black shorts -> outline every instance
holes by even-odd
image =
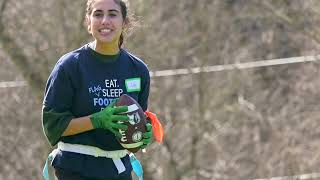
[[[72,172],[69,171],[61,168],[55,167],[55,176],[56,176],[58,180],[132,180],[132,176],[131,175],[129,176],[122,177],[114,179],[103,179],[91,178],[85,177],[78,173]]]

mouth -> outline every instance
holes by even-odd
[[[105,29],[100,29],[99,32],[103,34],[106,34],[111,32],[112,30],[108,28],[103,28]]]

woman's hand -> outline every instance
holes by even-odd
[[[101,128],[106,129],[112,132],[116,137],[121,138],[121,134],[119,132],[120,128],[122,130],[127,130],[128,126],[121,123],[122,122],[127,121],[129,120],[128,116],[124,115],[121,115],[121,113],[128,111],[128,107],[126,106],[117,106],[119,107],[114,106],[116,102],[117,101],[114,101],[104,109],[102,111],[92,114],[90,118],[93,126],[95,128]]]
[[[153,133],[152,129],[152,125],[151,123],[147,123],[146,125],[147,133],[146,131],[143,135],[143,139],[142,142],[143,140],[143,145],[140,147],[143,149],[147,147],[152,141]]]

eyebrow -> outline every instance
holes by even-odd
[[[108,11],[108,12],[119,13],[120,13],[120,11],[116,9],[111,9],[109,10]],[[94,11],[94,13],[97,12],[103,12],[103,10],[98,9]]]
[[[107,11],[112,12],[120,13],[120,11],[115,9],[112,9]]]

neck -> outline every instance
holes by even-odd
[[[118,53],[119,51],[118,43],[100,43],[96,41],[94,41],[93,44],[93,49],[97,52],[101,54],[108,55],[114,55]]]

